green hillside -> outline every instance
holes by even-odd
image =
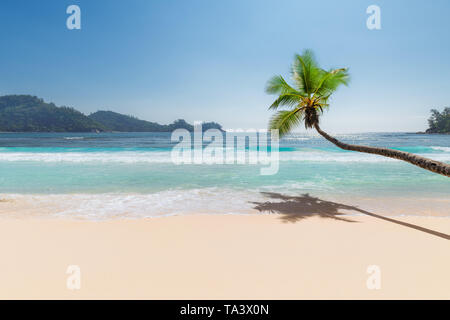
[[[0,97],[0,131],[7,132],[81,132],[102,131],[106,130],[102,125],[96,122],[77,110],[67,107],[58,107],[51,103],[46,103],[41,99],[34,96],[24,95],[9,95]]]
[[[169,132],[181,128],[193,131],[193,126],[182,119],[174,121],[172,124],[164,125],[139,119],[135,117],[110,111],[98,111],[87,116],[73,108],[63,106],[59,107],[52,103],[47,103],[42,99],[29,95],[8,95],[4,96],[0,96],[0,132],[89,132],[106,131],[129,132]],[[212,128],[221,129],[220,125],[213,122],[203,123],[203,131]]]
[[[101,124],[110,131],[133,132],[170,132],[176,129],[186,129],[193,132],[194,126],[181,119],[175,121],[171,124],[167,125],[163,125],[153,122],[142,120],[135,117],[110,111],[98,111],[88,116],[93,120]],[[213,122],[206,123],[203,123],[202,128],[205,130],[213,128],[222,130],[221,125]]]

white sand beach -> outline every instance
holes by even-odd
[[[400,299],[450,299],[450,219],[439,217],[395,217],[395,222],[364,215],[354,216],[341,216],[344,220],[329,219],[318,216],[302,219],[294,219],[278,214],[254,214],[250,215],[192,215],[133,220],[112,220],[99,222],[62,219],[0,218],[0,250],[2,254],[0,269],[0,299]],[[66,285],[69,274],[65,274],[69,265],[80,266],[80,290],[69,290]],[[368,289],[367,282],[371,275],[366,270],[374,264],[380,271],[380,289]]]

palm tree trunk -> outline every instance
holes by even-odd
[[[445,176],[450,177],[450,165],[445,163],[426,158],[418,155],[406,152],[385,148],[374,147],[358,145],[347,144],[342,142],[327,134],[326,132],[322,131],[318,124],[314,124],[315,128],[323,137],[337,146],[342,149],[347,150],[355,151],[379,155],[396,159],[405,161],[422,168]]]

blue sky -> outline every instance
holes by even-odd
[[[106,109],[134,115],[147,120],[169,123],[178,118],[219,122],[227,128],[265,128],[272,113],[266,109],[273,99],[264,92],[265,83],[272,75],[281,74],[289,78],[289,69],[294,53],[310,48],[314,50],[322,67],[349,67],[352,78],[350,86],[338,90],[322,120],[322,127],[331,132],[392,131],[416,131],[425,129],[430,107],[441,108],[450,105],[450,0],[419,1],[371,1],[231,0],[56,0],[52,1],[2,0],[0,4],[0,38],[3,45],[0,51],[0,94],[33,94],[60,105],[72,106],[85,113]],[[81,7],[81,30],[67,30],[66,25],[66,7],[75,3]],[[366,9],[371,3],[381,7],[381,30],[368,30],[366,26]]]

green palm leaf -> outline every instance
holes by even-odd
[[[294,127],[298,125],[302,120],[302,116],[303,110],[298,108],[291,111],[279,111],[271,118],[269,126],[270,129],[279,129],[279,136],[281,137],[290,131]]]
[[[305,93],[300,90],[298,91],[291,87],[285,80],[282,76],[273,76],[268,82],[266,88],[266,92],[269,94],[279,94],[281,95],[290,93],[294,93],[300,95],[305,95],[303,94]]]
[[[298,94],[283,94],[278,97],[269,108],[270,109],[276,109],[281,106],[293,107],[298,105],[302,102],[303,96],[302,96]]]
[[[315,96],[328,97],[341,85],[348,85],[350,78],[348,73],[348,69],[344,68],[332,70],[324,73],[314,93]]]
[[[295,54],[294,62],[292,68],[292,77],[298,88],[302,90],[308,94],[312,94],[320,81],[322,75],[324,71],[320,69],[316,60],[314,54],[311,50],[305,50],[302,55]]]

